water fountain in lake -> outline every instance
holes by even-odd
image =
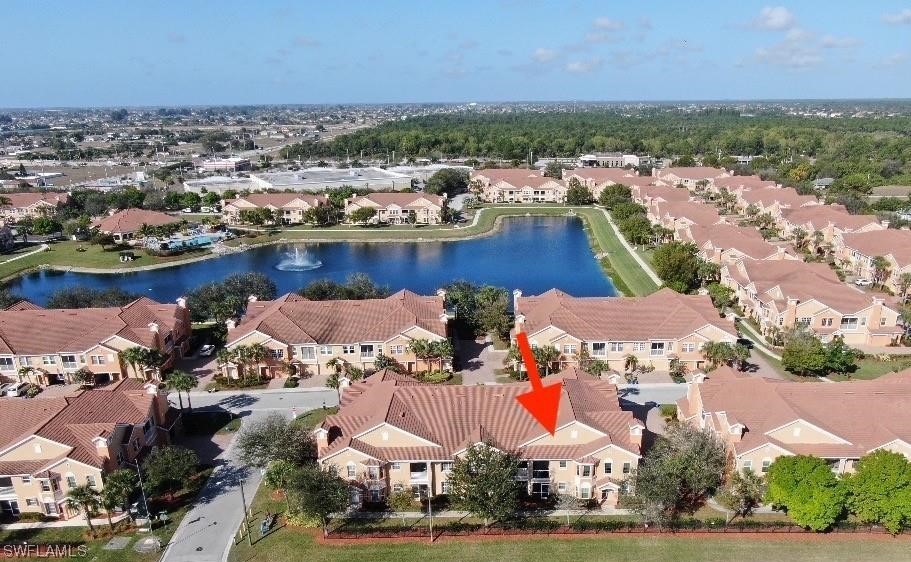
[[[322,266],[324,264],[318,259],[314,258],[306,248],[295,246],[293,249],[284,253],[284,258],[279,263],[275,265],[275,269],[282,271],[288,271],[297,272],[313,270]]]

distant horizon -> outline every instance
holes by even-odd
[[[645,9],[639,4],[609,4],[595,0],[443,0],[420,3],[414,0],[354,1],[346,3],[295,3],[284,0],[263,0],[254,8],[240,0],[145,4],[98,0],[92,2],[8,0],[4,6],[6,44],[15,46],[16,54],[3,62],[7,80],[0,94],[0,106],[17,109],[316,104],[325,105],[443,103],[447,100],[638,100],[642,101],[888,99],[911,90],[911,7],[906,0],[881,0],[872,4],[807,0],[779,4],[768,0],[702,0],[686,5],[670,0],[655,0]]]

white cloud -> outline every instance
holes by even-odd
[[[820,45],[824,48],[830,49],[835,48],[850,48],[859,46],[862,42],[859,38],[847,36],[843,37],[838,37],[831,35],[824,35],[820,41]]]
[[[754,27],[766,30],[779,31],[788,29],[792,27],[796,24],[796,19],[793,14],[788,8],[781,6],[773,6],[775,7],[765,6],[760,12],[759,16],[753,20]]]
[[[587,61],[575,61],[569,62],[565,67],[565,71],[573,73],[588,73],[598,69],[602,66],[603,62],[601,58],[595,58]]]
[[[611,19],[607,17],[597,17],[593,22],[593,28],[608,31],[618,31],[624,27],[623,21]]]
[[[815,66],[823,62],[823,58],[813,46],[802,44],[801,42],[784,40],[769,47],[758,48],[755,53],[756,59],[760,62],[772,65],[795,69],[802,69]]]
[[[812,32],[801,28],[796,27],[789,29],[785,35],[785,39],[789,41],[808,41],[812,40],[816,35]]]
[[[544,63],[551,62],[557,58],[557,52],[552,49],[544,48],[539,48],[534,51],[532,56],[537,62]]]
[[[890,14],[884,14],[881,19],[886,23],[895,25],[902,24],[911,24],[911,9],[905,9],[899,12]]]
[[[902,65],[908,62],[911,58],[908,53],[904,52],[896,52],[886,57],[879,62],[876,66],[885,67],[892,67]]]

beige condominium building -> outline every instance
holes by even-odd
[[[135,208],[131,208],[116,212],[106,217],[97,220],[92,223],[93,228],[97,228],[102,233],[111,234],[116,242],[124,242],[136,238],[143,225],[150,226],[162,226],[180,222],[180,218],[160,212]]]
[[[701,258],[716,264],[732,264],[746,258],[761,260],[789,259],[794,260],[799,259],[783,245],[773,245],[766,241],[756,229],[725,224],[717,224],[706,226],[692,224],[679,229],[675,233],[675,239],[695,243]]]
[[[96,382],[116,381],[128,377],[151,378],[157,375],[158,370],[127,364],[120,356],[121,351],[134,347],[160,351],[166,360],[161,369],[167,369],[188,348],[191,324],[185,298],[178,299],[177,304],[162,304],[147,298],[141,298],[121,307],[70,309],[44,309],[23,301],[0,313],[0,379],[8,381],[23,381],[44,385],[72,382],[73,373],[85,368],[95,374]]]
[[[837,474],[852,473],[858,459],[882,448],[911,457],[911,372],[892,373],[873,380],[834,384],[812,384],[768,379],[722,367],[688,384],[686,397],[677,401],[678,419],[697,427],[709,429],[727,443],[737,469],[765,473],[777,457],[796,455],[811,455],[825,459]]]
[[[662,289],[646,297],[574,297],[554,288],[537,296],[523,297],[520,290],[514,291],[514,308],[516,312],[515,332],[525,332],[532,346],[554,346],[560,353],[558,361],[560,367],[579,364],[580,354],[584,349],[591,358],[607,362],[610,368],[622,371],[628,354],[634,356],[642,367],[650,365],[659,370],[668,370],[675,359],[690,368],[701,368],[705,365],[701,349],[706,342],[735,342],[738,336],[732,320],[721,318],[707,296],[678,294],[670,289]]]
[[[231,200],[225,202],[222,212],[225,224],[242,224],[241,212],[248,211],[264,208],[268,209],[274,213],[278,213],[282,224],[300,224],[305,222],[305,214],[309,209],[328,204],[328,199],[324,196],[298,192],[294,193],[254,193]]]
[[[350,497],[352,505],[381,502],[390,492],[409,491],[417,497],[450,493],[449,476],[456,460],[463,457],[471,447],[487,446],[516,455],[521,462],[515,477],[533,498],[545,498],[554,493],[571,495],[579,499],[600,501],[604,506],[616,506],[619,491],[639,462],[644,424],[620,407],[616,387],[574,368],[547,378],[562,385],[556,433],[551,436],[515,399],[528,390],[527,382],[489,386],[426,385],[404,375],[383,371],[344,390],[339,413],[330,416],[315,430],[320,464],[334,467],[350,484]]]
[[[562,178],[567,186],[571,180],[575,179],[592,192],[593,197],[597,200],[605,187],[618,184],[628,186],[651,183],[652,177],[641,177],[634,171],[621,168],[581,167],[583,168],[564,169]]]
[[[381,353],[395,360],[411,372],[439,369],[441,365],[438,360],[424,361],[409,350],[409,343],[414,340],[440,341],[447,338],[449,316],[444,308],[444,292],[434,296],[422,296],[406,290],[402,290],[384,299],[311,301],[292,293],[287,294],[273,301],[254,301],[249,303],[242,321],[236,327],[230,321],[227,348],[231,350],[259,343],[268,349],[268,357],[257,366],[260,376],[275,377],[292,371],[303,376],[331,373],[335,368],[326,365],[334,360],[361,369],[372,370],[377,356]],[[238,365],[229,363],[222,367],[225,376],[238,377]],[[450,363],[446,359],[441,366],[448,367]]]
[[[566,184],[564,180],[545,176],[540,170],[510,168],[512,169],[488,169],[473,171],[470,175],[471,183],[484,201],[492,203],[531,203],[550,202],[561,203],[565,200],[566,192]]]
[[[762,333],[766,335],[796,327],[808,328],[825,342],[840,335],[848,345],[886,346],[895,343],[902,333],[897,308],[881,296],[868,294],[843,284],[826,264],[789,260],[764,260],[743,259],[734,264],[721,266],[721,283],[733,290],[744,313],[759,323]]]
[[[652,176],[657,180],[667,185],[674,186],[681,185],[692,191],[703,186],[710,189],[715,179],[725,177],[732,176],[727,170],[710,167],[695,166],[693,167],[683,167],[653,168]]]
[[[883,256],[888,264],[888,274],[885,279],[886,286],[896,295],[900,296],[902,275],[911,273],[911,231],[906,230],[886,229],[886,230],[846,233],[836,236],[834,244],[835,254],[855,276],[868,279],[875,279],[874,258]]]
[[[103,488],[106,474],[140,458],[152,447],[170,442],[170,433],[179,419],[179,413],[168,406],[167,391],[159,390],[156,385],[133,379],[127,379],[93,390],[77,391],[75,395],[50,398],[5,398],[0,410],[0,512],[7,516],[16,516],[22,513],[40,513],[46,516],[66,519],[83,516],[66,506],[66,496],[72,488],[87,484],[99,490]]]
[[[56,214],[59,206],[67,204],[68,198],[67,193],[57,192],[28,192],[24,193],[2,193],[9,202],[0,206],[0,221],[5,224],[13,224],[27,217],[32,219],[44,216],[52,216]]]
[[[446,194],[436,195],[422,193],[378,192],[350,198],[345,201],[345,214],[348,218],[356,210],[363,208],[374,208],[376,212],[373,222],[392,224],[408,224],[413,213],[415,224],[441,224],[443,220],[443,211],[447,203]]]
[[[857,232],[881,231],[888,227],[888,223],[882,224],[875,215],[851,215],[842,205],[811,205],[797,208],[783,210],[778,220],[778,226],[784,238],[793,238],[798,229],[802,230],[811,247],[827,244],[832,245],[837,236],[848,233]]]

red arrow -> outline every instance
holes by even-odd
[[[518,332],[516,336],[519,349],[533,389],[516,397],[522,406],[552,435],[555,433],[561,395],[562,384],[559,382],[543,387],[532,350],[528,342],[527,335],[523,332]]]

